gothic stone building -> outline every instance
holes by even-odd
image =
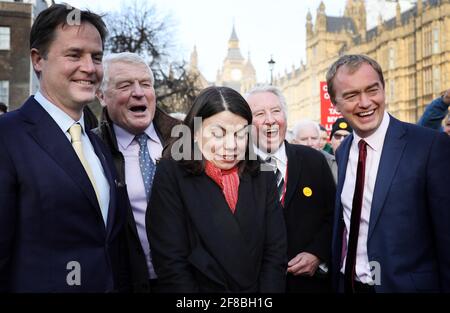
[[[317,10],[315,25],[313,25],[311,13],[307,13],[306,32],[307,62],[276,80],[275,84],[281,88],[287,99],[289,125],[293,125],[297,119],[306,118],[320,120],[320,103],[319,82],[325,80],[326,70],[340,55],[360,53],[365,54],[377,60],[384,70],[386,85],[387,108],[390,113],[401,120],[414,123],[422,114],[426,105],[450,86],[450,0],[418,0],[412,9],[402,12],[397,2],[396,16],[386,21],[380,17],[377,27],[366,29],[366,8],[363,0],[347,0],[344,15],[340,17],[326,16],[325,6],[322,2]]]

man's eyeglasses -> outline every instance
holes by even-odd
[[[350,134],[341,134],[335,133],[334,135],[333,133],[333,138],[337,140],[342,140],[346,138],[344,137],[346,137]]]

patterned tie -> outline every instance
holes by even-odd
[[[77,123],[72,125],[69,129],[69,133],[71,137],[71,141],[72,145],[90,180],[95,192],[97,199],[100,203],[99,193],[96,184],[95,179],[92,172],[88,162],[86,160],[83,151],[81,139],[81,125]]]
[[[152,184],[156,169],[156,167],[153,161],[150,156],[150,154],[147,145],[148,136],[144,133],[135,137],[138,142],[140,147],[139,154],[139,160],[140,168],[143,180],[147,198],[149,200],[151,192]]]
[[[367,143],[361,139],[358,144],[359,152],[356,180],[351,213],[350,229],[345,268],[345,278],[344,289],[346,293],[353,293],[354,291],[355,270],[358,240],[363,197],[365,174],[365,170],[367,151]]]
[[[267,163],[271,165],[275,174],[276,178],[278,195],[279,195],[279,201],[282,202],[283,193],[284,189],[284,181],[283,176],[281,172],[278,168],[276,163],[276,159],[273,157],[268,157],[266,160]]]

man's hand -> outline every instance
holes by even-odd
[[[288,267],[287,272],[292,274],[296,276],[298,275],[313,276],[315,273],[321,261],[315,255],[305,252],[301,252],[296,256],[288,262]]]

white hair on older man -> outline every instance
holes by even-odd
[[[123,52],[119,53],[112,53],[105,56],[102,61],[103,67],[103,79],[99,89],[104,92],[108,85],[110,79],[109,68],[111,64],[121,62],[121,63],[136,64],[141,64],[146,66],[149,72],[150,76],[151,84],[154,85],[154,76],[152,71],[147,62],[142,57],[135,53],[127,52]]]
[[[274,86],[270,85],[261,85],[255,87],[249,91],[244,95],[245,100],[247,101],[250,96],[257,93],[269,92],[275,95],[278,99],[280,103],[282,111],[283,111],[285,118],[287,118],[287,109],[286,100],[280,89]]]
[[[293,135],[294,137],[293,142],[299,144],[306,145],[318,149],[320,148],[320,129],[319,124],[313,121],[309,120],[302,120],[297,122],[293,128]]]

